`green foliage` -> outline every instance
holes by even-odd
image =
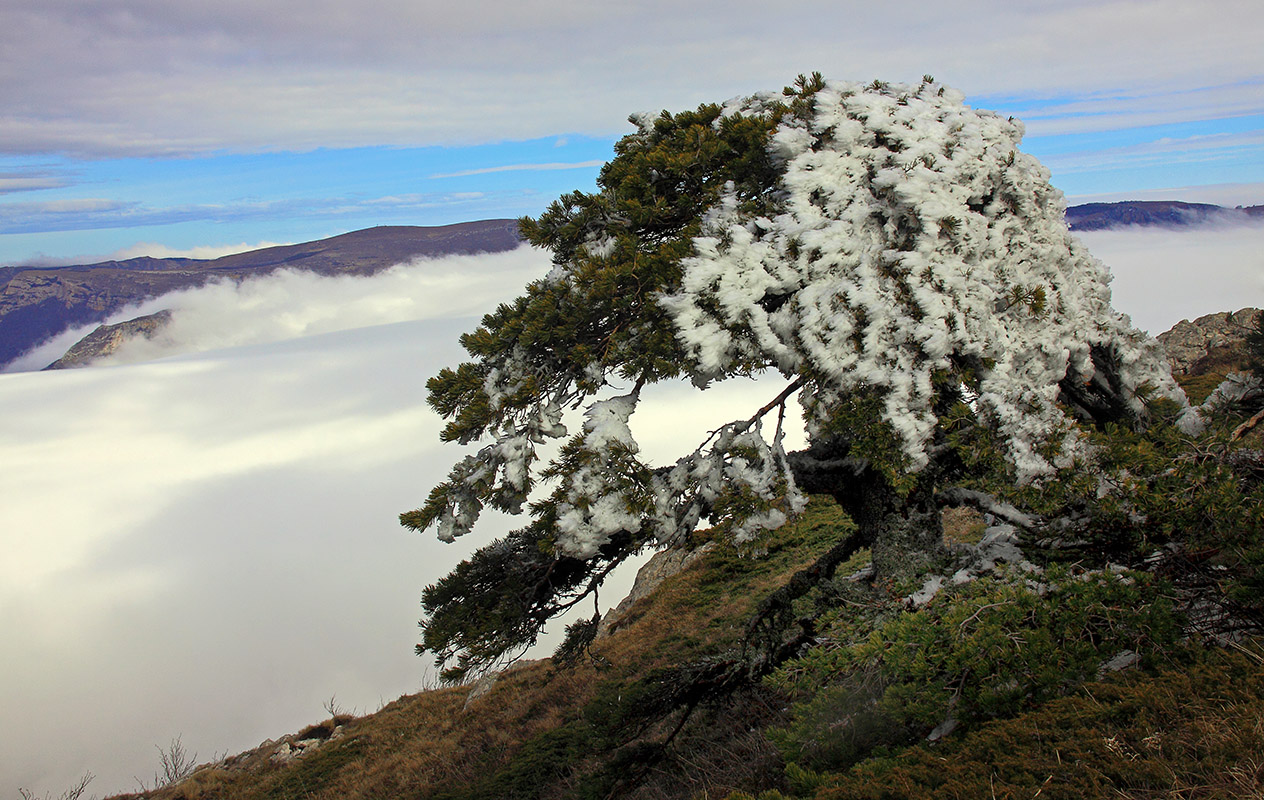
[[[556,555],[538,543],[542,535],[535,529],[515,532],[483,548],[423,592],[422,605],[427,616],[422,620],[423,642],[417,646],[418,654],[428,651],[434,654],[439,667],[454,661],[458,662],[441,673],[445,682],[460,683],[472,670],[492,663],[503,654],[533,645],[547,621],[590,591],[593,580],[591,563]],[[597,558],[600,578],[635,549],[629,537],[607,544]]]
[[[1248,368],[1258,376],[1264,377],[1264,312],[1256,315],[1253,328],[1247,335],[1246,340]]]
[[[575,665],[587,652],[597,633],[600,620],[600,615],[587,620],[581,619],[567,625],[563,640],[554,651],[551,659],[555,665],[563,667],[570,667]]]
[[[1063,694],[1094,675],[1100,664],[1124,649],[1146,654],[1175,639],[1178,629],[1171,607],[1154,581],[1142,573],[1077,573],[1057,566],[1038,578],[1016,571],[985,578],[942,593],[922,609],[893,616],[873,627],[844,619],[825,634],[840,644],[816,649],[782,666],[771,679],[772,686],[800,699],[794,708],[791,725],[772,734],[789,760],[814,768],[836,768],[856,761],[878,746],[911,742],[950,718],[965,724],[1011,716],[1035,704]]]
[[[1153,675],[1137,672],[1112,677],[1009,720],[991,722],[933,747],[923,745],[875,758],[844,773],[813,775],[810,780],[796,782],[794,796],[826,800],[886,800],[990,798],[1014,800],[1042,797],[1074,799],[1094,797],[1189,797],[1225,799],[1260,796],[1264,783],[1258,756],[1264,747],[1264,674],[1259,657],[1228,651],[1186,651],[1186,657]]]
[[[1211,418],[1208,432],[1196,439],[1182,432],[1175,423],[1180,409],[1163,400],[1151,405],[1152,424],[1146,431],[1134,431],[1121,426],[1110,426],[1089,436],[1096,454],[1096,465],[1065,472],[1058,480],[1027,487],[997,487],[1020,506],[1043,514],[1076,520],[1076,527],[1067,534],[1084,540],[1087,546],[1074,552],[1074,556],[1099,563],[1112,558],[1138,558],[1150,555],[1156,548],[1174,543],[1192,551],[1207,550],[1217,552],[1230,577],[1255,568],[1243,556],[1264,547],[1264,473],[1250,451],[1241,451],[1228,435],[1238,420],[1230,415]]]
[[[532,800],[539,797],[544,787],[571,773],[577,763],[589,750],[587,732],[582,724],[573,722],[545,732],[525,742],[507,763],[484,778],[471,784],[440,791],[429,795],[430,800],[480,800],[484,798],[497,798],[505,800]]]
[[[737,116],[722,117],[718,104],[672,115],[666,111],[639,132],[622,138],[615,146],[616,157],[601,169],[597,194],[574,192],[557,199],[539,219],[522,218],[520,231],[529,243],[553,251],[555,263],[568,265],[572,271],[570,280],[536,280],[515,303],[501,305],[477,330],[462,337],[462,345],[477,360],[440,373],[428,383],[430,404],[450,422],[442,436],[447,441],[471,442],[538,398],[570,383],[581,396],[600,390],[608,373],[629,380],[660,380],[677,376],[684,361],[672,325],[653,297],[679,285],[681,259],[691,254],[703,212],[718,201],[720,191],[731,181],[745,205],[753,210],[765,208],[778,179],[766,145],[775,120]],[[515,394],[493,409],[483,388],[489,365],[510,358],[530,362],[533,374]]]
[[[429,404],[447,421],[442,439],[467,444],[491,434],[501,442],[458,463],[447,480],[435,487],[420,508],[400,515],[402,525],[417,531],[438,524],[441,538],[449,539],[468,530],[485,506],[520,514],[534,485],[535,445],[562,434],[560,409],[579,406],[615,378],[641,385],[679,376],[687,362],[674,326],[656,298],[679,288],[682,259],[691,254],[705,210],[717,204],[723,191],[733,190],[744,210],[757,214],[769,208],[779,180],[767,143],[781,115],[803,107],[823,84],[818,74],[790,94],[790,104],[767,116],[724,115],[716,104],[640,122],[640,130],[615,144],[615,158],[602,168],[596,194],[573,192],[558,199],[538,219],[521,219],[521,233],[531,244],[548,249],[567,275],[533,281],[522,296],[485,317],[480,327],[460,340],[473,360],[440,372],[427,383]],[[649,516],[651,475],[628,448],[598,453],[586,448],[582,434],[573,438],[539,478],[558,482],[551,496],[531,506],[534,523],[479,553],[425,593],[422,649],[434,652],[441,664],[456,660],[450,680],[534,641],[543,621],[593,589],[608,569],[658,534],[649,528],[626,532],[584,562],[554,554],[558,506],[564,502],[584,515],[600,498],[584,496],[572,480],[578,472],[600,472],[604,496],[620,490],[627,515]],[[767,500],[736,491],[715,498],[715,520],[770,512]],[[766,363],[747,363],[746,372],[766,367]]]

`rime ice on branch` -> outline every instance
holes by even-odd
[[[814,75],[779,94],[763,94],[675,114],[633,117],[639,129],[616,144],[616,157],[601,170],[598,194],[566,194],[537,220],[522,220],[525,237],[554,253],[555,269],[461,340],[473,359],[430,380],[430,403],[450,421],[442,436],[452,442],[493,441],[459,463],[419,510],[401,516],[410,528],[436,527],[446,541],[471,529],[484,505],[517,513],[533,488],[537,444],[565,436],[561,408],[586,408],[585,426],[539,474],[553,483],[552,494],[531,504],[532,525],[520,533],[557,559],[618,559],[645,543],[664,544],[685,535],[703,519],[741,540],[778,526],[803,503],[779,439],[787,399],[798,389],[812,442],[827,442],[904,497],[951,447],[946,425],[988,431],[1019,481],[1039,480],[1083,453],[1075,420],[1136,422],[1143,414],[1141,388],[1183,400],[1153,342],[1111,308],[1107,271],[1067,232],[1063,199],[1037,160],[1019,151],[1022,123],[965,106],[962,95],[927,78],[919,85],[833,83]],[[684,376],[703,389],[712,381],[774,368],[792,384],[751,418],[726,425],[672,466],[643,464],[627,424],[645,384]],[[762,418],[776,410],[778,422],[771,442],[763,435]]]

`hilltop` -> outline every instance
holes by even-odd
[[[380,226],[302,244],[272,247],[206,260],[144,257],[64,267],[0,267],[0,367],[45,339],[73,326],[103,321],[119,309],[148,298],[218,280],[238,281],[285,269],[303,270],[323,275],[369,275],[412,259],[511,250],[519,245],[516,220],[496,219],[433,227],[407,226]]]
[[[1211,204],[1174,201],[1121,201],[1108,203],[1088,203],[1068,207],[1066,217],[1069,228],[1073,231],[1105,230],[1133,226],[1185,227],[1217,222],[1232,224],[1264,218],[1264,205],[1232,208]]]

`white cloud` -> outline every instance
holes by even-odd
[[[163,295],[117,311],[105,321],[112,324],[163,310],[172,310],[172,319],[152,340],[136,339],[124,344],[116,353],[97,362],[104,365],[135,363],[189,353],[281,341],[354,328],[418,319],[449,318],[485,312],[508,287],[519,287],[547,273],[551,262],[545,252],[525,246],[509,252],[418,260],[395,266],[372,277],[326,276],[304,271],[284,270],[238,283],[222,281]],[[11,372],[42,369],[97,327],[89,324],[57,335],[16,359],[5,368]]]
[[[504,165],[492,167],[467,170],[449,173],[435,174],[427,176],[431,179],[462,177],[503,172],[518,171],[548,171],[580,169],[602,166],[605,162],[601,160],[591,160],[589,161],[568,163],[564,162],[534,163]]]
[[[1175,164],[1193,164],[1213,162],[1227,155],[1264,151],[1264,130],[1243,133],[1202,135],[1178,138],[1167,137],[1152,141],[1077,153],[1048,155],[1043,160],[1046,166],[1061,174],[1144,167],[1158,167]]]
[[[84,769],[101,776],[93,790],[120,791],[156,765],[153,746],[183,733],[185,743],[208,758],[215,750],[241,749],[320,717],[320,698],[333,693],[362,709],[421,686],[424,663],[411,655],[418,591],[452,565],[461,553],[399,530],[394,515],[417,504],[435,475],[438,421],[423,404],[425,376],[457,356],[453,343],[462,323],[412,323],[264,348],[242,348],[221,356],[121,368],[0,376],[6,480],[0,491],[0,541],[7,555],[0,569],[0,628],[6,640],[0,701],[24,721],[0,731],[0,791],[14,795],[18,786],[56,793]]]
[[[692,106],[790,82],[797,73],[819,68],[833,78],[915,80],[928,71],[970,94],[1049,98],[1051,113],[1089,127],[1118,125],[1122,118],[1166,120],[1260,111],[1260,70],[1256,52],[1264,24],[1264,9],[1254,0],[1223,0],[1214,8],[1173,0],[1016,4],[987,0],[935,5],[903,0],[869,8],[807,0],[776,8],[749,0],[681,4],[655,0],[632,4],[549,2],[520,7],[493,0],[444,5],[381,0],[368,6],[343,0],[215,3],[213,12],[198,5],[114,0],[13,0],[0,9],[0,71],[20,78],[0,85],[0,148],[16,152],[179,153],[224,149],[295,149],[372,144],[427,144],[533,138],[571,131],[604,134],[623,130],[628,112]],[[1061,98],[1092,96],[1087,115]]]
[[[1178,229],[1139,227],[1077,233],[1078,237],[1111,269],[1113,306],[1130,315],[1135,326],[1157,335],[1183,319],[1193,319],[1201,315],[1246,307],[1264,307],[1264,223],[1225,226],[1212,224]]]
[[[475,323],[465,318],[403,322],[131,366],[0,376],[6,479],[0,487],[0,634],[1,704],[23,723],[0,729],[0,792],[14,794],[18,786],[56,794],[87,769],[99,776],[94,791],[124,790],[156,766],[154,746],[177,736],[203,756],[246,748],[321,718],[321,702],[335,692],[342,703],[365,710],[421,687],[428,662],[412,655],[420,591],[481,542],[509,527],[494,519],[454,547],[399,529],[395,515],[418,505],[459,453],[438,443],[439,420],[424,404],[426,378],[460,358],[456,337]],[[739,380],[701,399],[687,386],[657,390],[657,409],[635,419],[649,458],[675,458],[684,429],[704,431],[727,419],[747,416],[777,390],[759,390],[757,402]],[[631,576],[602,594],[606,608],[619,600]],[[520,284],[501,283],[500,294],[515,294]],[[271,317],[278,309],[260,306],[255,313]]]
[[[266,248],[287,245],[293,242],[276,242],[265,241],[252,244],[243,242],[237,244],[205,245],[182,249],[172,248],[159,243],[147,242],[140,242],[112,253],[107,259],[111,260],[123,260],[145,256],[156,258],[174,258],[213,259],[228,255]]]
[[[66,185],[66,180],[57,177],[36,175],[10,175],[0,174],[0,195],[17,192],[59,188]]]

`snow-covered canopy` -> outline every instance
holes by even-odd
[[[708,213],[679,287],[662,298],[701,374],[720,377],[742,359],[766,358],[788,375],[808,371],[817,378],[814,391],[831,399],[807,406],[814,416],[836,407],[833,397],[865,388],[882,396],[882,419],[898,433],[910,469],[921,469],[938,420],[933,408],[935,374],[967,359],[980,367],[970,389],[978,411],[1008,441],[1010,458],[1022,479],[1048,473],[1053,467],[1039,449],[1066,426],[1058,405],[1059,383],[1070,374],[1085,382],[1094,378],[1093,347],[1112,349],[1120,362],[1123,394],[1134,405],[1138,388],[1147,383],[1166,395],[1179,393],[1153,343],[1110,307],[1109,272],[1066,230],[1063,195],[1048,183],[1049,173],[1035,158],[1017,150],[1023,124],[965,106],[961,94],[928,81],[916,86],[828,83],[815,92],[811,115],[784,117],[769,143],[783,172],[778,214],[755,217],[743,214],[731,192]],[[724,114],[765,114],[777,98],[761,96],[726,104]]]
[[[726,426],[668,470],[641,463],[628,423],[644,383],[684,374],[700,386],[729,375],[773,367],[796,382],[811,437],[881,429],[893,444],[884,468],[911,474],[926,468],[946,405],[968,406],[974,421],[994,431],[1019,480],[1050,474],[1075,456],[1081,438],[1059,404],[1070,393],[1101,396],[1139,415],[1142,386],[1184,401],[1154,343],[1111,308],[1108,271],[1066,230],[1063,199],[1037,160],[1019,151],[1022,123],[965,106],[962,95],[927,79],[916,85],[834,83],[813,76],[786,93],[758,95],[680,115],[638,118],[640,130],[622,141],[596,195],[568,195],[539,220],[531,239],[554,250],[556,267],[513,307],[503,307],[466,341],[477,360],[434,379],[431,402],[454,421],[450,439],[494,435],[496,441],[458,464],[422,509],[404,517],[410,527],[436,526],[446,540],[471,528],[484,502],[515,512],[527,501],[537,443],[565,435],[559,408],[587,406],[585,427],[542,474],[557,481],[552,496],[531,509],[559,555],[590,560],[621,531],[640,541],[672,541],[707,516],[741,538],[779,525],[802,504],[777,436],[766,442],[754,418]],[[637,390],[617,398],[596,399],[612,374],[637,379]],[[574,325],[557,336],[541,327]]]

